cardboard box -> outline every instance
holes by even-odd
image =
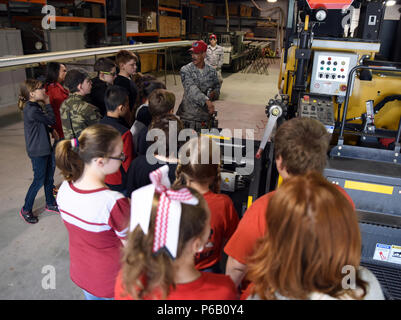
[[[126,21],[126,33],[138,33],[139,31],[139,25],[138,21]]]
[[[180,37],[180,18],[176,17],[166,16],[159,16],[159,25],[160,23],[159,30],[159,36],[162,37]]]
[[[92,13],[92,17],[95,18],[102,18],[102,5],[98,4],[93,4],[91,5]]]
[[[240,16],[243,17],[251,17],[252,13],[252,8],[248,6],[242,5],[240,5]]]
[[[232,16],[238,16],[239,14],[239,6],[235,4],[229,4],[229,15]]]
[[[157,16],[156,12],[146,12],[143,17],[144,17],[143,22],[144,20],[144,31],[156,31],[157,29]]]
[[[160,6],[164,6],[178,8],[180,7],[180,0],[159,0],[159,4]]]
[[[139,57],[141,62],[141,73],[144,73],[156,70],[157,66],[157,54],[145,53],[139,53]]]

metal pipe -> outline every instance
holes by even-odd
[[[51,52],[39,54],[26,55],[0,58],[0,71],[7,71],[2,68],[9,70],[12,67],[21,67],[34,64],[45,63],[52,61],[65,60],[74,60],[78,58],[85,58],[93,56],[102,56],[113,55],[122,50],[127,50],[135,52],[162,49],[173,47],[184,47],[192,45],[192,41],[171,41],[173,42],[152,43],[133,45],[128,45],[107,47],[75,50],[67,51]]]
[[[226,31],[229,32],[230,32],[230,24],[229,13],[229,9],[228,0],[225,0],[226,16]]]

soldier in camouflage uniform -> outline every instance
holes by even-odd
[[[88,74],[83,70],[74,69],[67,72],[65,80],[65,84],[70,91],[70,96],[61,104],[60,113],[64,135],[66,139],[71,139],[74,137],[78,138],[82,131],[87,127],[96,123],[102,118],[98,108],[84,100],[84,96],[89,94],[91,91],[91,81]]]
[[[178,109],[177,114],[183,122],[185,127],[197,130],[209,127],[209,122],[214,111],[214,106],[212,101],[218,99],[220,92],[220,84],[215,69],[209,65],[205,64],[205,59],[207,46],[204,41],[197,41],[193,43],[191,50],[192,58],[192,62],[182,67],[180,71],[182,83],[184,88],[184,92],[183,99]]]
[[[216,35],[212,34],[209,38],[210,43],[207,48],[206,55],[205,63],[211,65],[217,72],[218,78],[220,82],[220,86],[222,84],[223,80],[221,72],[221,69],[224,62],[224,50],[222,46],[217,45],[217,39]]]

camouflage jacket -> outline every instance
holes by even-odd
[[[220,84],[218,79],[216,70],[206,63],[204,68],[200,71],[192,62],[182,67],[180,71],[182,84],[184,88],[183,100],[182,101],[177,112],[177,115],[184,119],[188,120],[205,121],[209,120],[209,116],[206,102],[208,99],[207,95],[210,91],[214,91],[217,99],[220,93]]]
[[[98,108],[91,104],[85,101],[83,97],[75,93],[73,93],[63,102],[60,108],[60,115],[65,139],[72,139],[74,136],[78,138],[82,131],[87,127],[96,123],[101,119],[101,115],[98,110]]]
[[[216,45],[217,46],[213,47],[210,45],[208,45],[206,53],[205,63],[217,68],[217,70],[221,69],[222,66],[224,61],[224,51],[222,46]]]

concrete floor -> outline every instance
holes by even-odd
[[[82,292],[70,279],[69,270],[68,235],[59,215],[44,211],[45,202],[43,189],[39,192],[34,205],[34,212],[39,218],[39,223],[32,225],[25,223],[19,216],[19,211],[22,207],[25,195],[33,177],[31,163],[26,154],[21,117],[15,106],[0,109],[0,224],[1,228],[0,237],[0,299],[35,299],[39,300],[54,299],[84,299]],[[224,81],[221,92],[220,100],[216,102],[216,110],[218,111],[219,127],[233,129],[255,129],[255,139],[260,139],[266,122],[265,107],[269,99],[277,93],[278,65],[271,65],[269,69],[269,75],[248,74],[240,73],[223,73]],[[176,86],[172,75],[168,75],[167,82],[167,88],[176,93],[176,107],[180,103],[183,91],[180,79],[176,74]],[[61,183],[62,179],[57,170],[54,178],[56,184]]]

